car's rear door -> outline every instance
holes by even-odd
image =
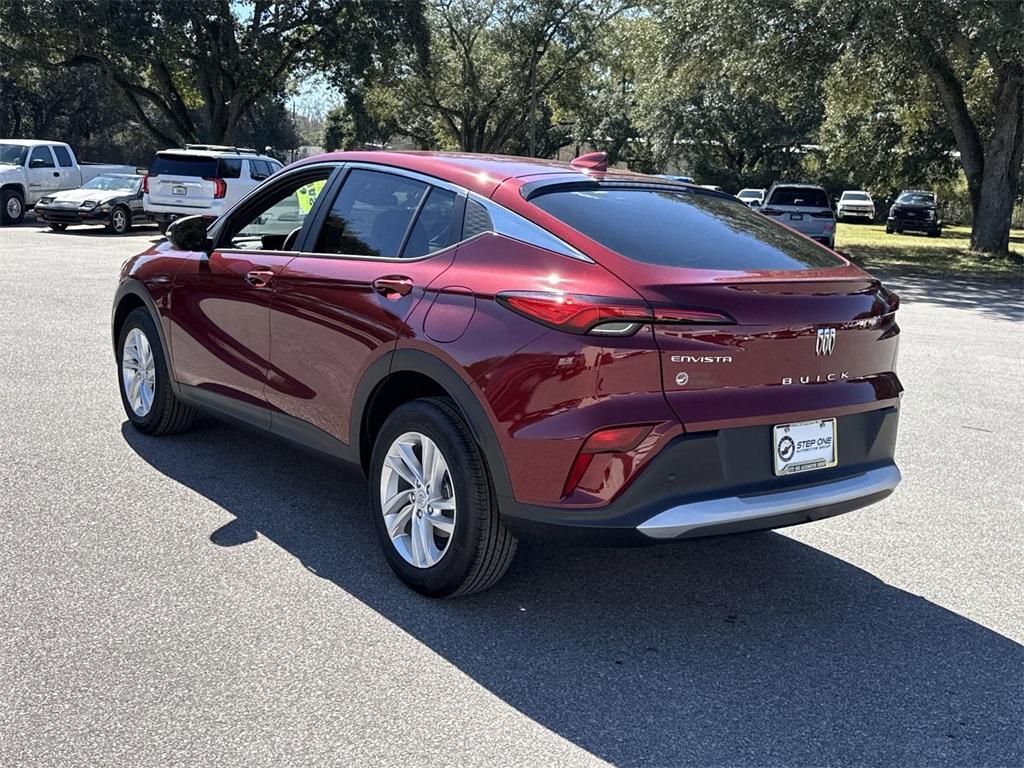
[[[330,192],[306,237],[302,250],[277,277],[271,313],[271,365],[265,393],[274,414],[274,430],[297,438],[295,431],[311,427],[347,444],[350,440],[352,398],[364,371],[381,356],[394,349],[403,324],[429,284],[452,263],[455,249],[448,247],[459,238],[463,193],[441,182],[392,169],[352,166]]]
[[[172,357],[177,381],[193,389],[192,396],[217,407],[237,410],[240,417],[269,428],[270,422],[264,391],[270,356],[270,306],[276,278],[296,255],[294,249],[312,206],[296,202],[300,188],[303,202],[310,200],[309,189],[323,186],[337,166],[314,166],[285,176],[238,206],[213,231],[214,247],[210,253],[193,252],[175,278],[170,307]]]

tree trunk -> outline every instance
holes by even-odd
[[[995,97],[995,123],[992,133],[985,146],[984,166],[980,183],[972,185],[971,194],[974,215],[971,238],[971,250],[995,253],[1007,253],[1009,244],[1009,237],[1014,199],[1024,160],[1024,65],[1010,65],[1000,76]]]

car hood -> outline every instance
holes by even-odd
[[[130,196],[131,192],[128,190],[104,190],[79,188],[56,193],[53,195],[47,195],[47,197],[52,197],[54,202],[61,201],[67,201],[80,203],[89,200],[95,201],[99,204],[105,202],[121,197]]]

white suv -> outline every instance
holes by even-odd
[[[837,220],[842,221],[853,218],[857,218],[872,221],[876,213],[875,206],[869,193],[861,190],[845,190],[841,196],[837,208]]]
[[[217,217],[264,180],[283,167],[279,161],[255,150],[221,146],[189,144],[183,149],[171,149],[157,152],[149,168],[143,184],[143,206],[146,213],[159,225],[162,233],[176,218],[196,214]]]

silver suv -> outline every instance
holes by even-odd
[[[835,216],[829,196],[823,188],[817,185],[784,183],[773,185],[769,190],[761,210],[762,213],[831,248],[835,246]]]

